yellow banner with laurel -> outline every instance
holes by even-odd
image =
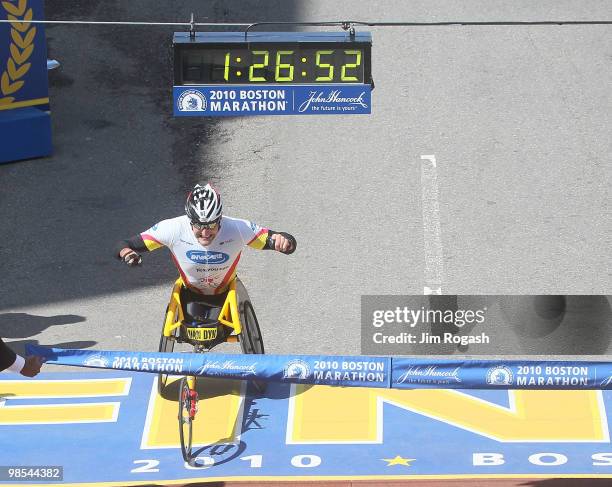
[[[43,4],[42,0],[5,0],[0,2],[0,18],[15,21],[11,23],[0,23],[0,110],[4,110],[37,105],[48,105],[48,83],[46,63],[46,44],[43,24],[34,24],[32,20],[42,20],[44,16]]]

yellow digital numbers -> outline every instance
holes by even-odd
[[[224,78],[227,82],[229,79],[229,74],[230,58],[230,54],[229,52],[225,55],[224,74]]]
[[[322,62],[321,56],[333,54],[333,50],[320,50],[316,52],[316,65],[320,68],[327,69],[327,75],[317,77],[315,81],[332,81],[334,76],[334,66],[331,64]]]
[[[293,81],[294,73],[294,67],[292,63],[282,63],[282,56],[291,56],[291,60],[293,60],[293,55],[294,51],[278,51],[276,55],[275,81],[285,82],[288,81]],[[289,71],[284,77],[280,73],[281,69]]]
[[[217,79],[224,82],[253,83],[309,83],[328,83],[332,82],[345,83],[357,83],[363,81],[363,65],[364,54],[363,50],[355,49],[342,50],[327,49],[319,50],[308,48],[303,50],[255,50],[251,51],[246,49],[223,51],[218,55],[219,64],[212,68],[212,79]]]
[[[257,69],[264,69],[268,66],[269,62],[269,51],[252,51],[253,57],[258,56],[263,56],[263,62],[259,63],[252,63],[249,69],[249,81],[261,81],[265,82],[266,80],[265,76],[256,76],[253,72]]]
[[[347,76],[346,71],[348,69],[353,69],[359,67],[361,64],[361,50],[346,50],[343,52],[347,55],[356,55],[355,63],[346,63],[342,66],[341,73],[341,80],[345,82],[352,81],[358,82],[357,76]]]

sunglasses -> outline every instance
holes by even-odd
[[[215,230],[214,229],[218,228],[220,220],[216,220],[216,221],[206,223],[202,223],[196,222],[191,221],[191,225],[196,229],[198,230],[211,229]]]

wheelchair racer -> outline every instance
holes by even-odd
[[[152,251],[164,246],[169,249],[185,286],[181,290],[180,298],[186,320],[202,319],[194,313],[201,311],[206,315],[208,310],[200,307],[189,306],[190,303],[201,303],[206,305],[219,307],[223,304],[230,284],[236,277],[236,270],[243,248],[247,246],[260,250],[268,249],[287,254],[293,253],[297,245],[295,238],[288,233],[273,231],[246,220],[228,217],[222,214],[222,203],[220,193],[210,184],[203,185],[197,184],[187,198],[185,209],[186,215],[161,221],[149,229],[118,244],[114,255],[130,267],[142,264],[141,252]]]

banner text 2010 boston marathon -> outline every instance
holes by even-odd
[[[250,115],[329,114],[366,114],[371,112],[371,86],[351,85],[342,86],[330,85],[324,86],[296,85],[260,87],[254,88],[250,86],[246,87],[230,86],[216,87],[203,85],[199,86],[174,86],[175,109],[174,114],[180,116],[215,116]]]
[[[287,108],[287,91],[280,89],[274,89],[270,90],[262,89],[248,89],[250,90],[241,89],[232,91],[218,90],[210,90],[210,111],[216,112],[231,111],[238,112],[247,111],[245,112],[254,111],[260,112],[265,111],[285,111]]]

